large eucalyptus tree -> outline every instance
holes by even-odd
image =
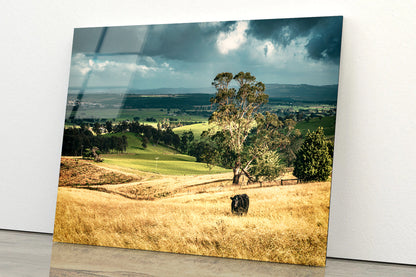
[[[280,166],[279,157],[277,151],[279,144],[281,144],[283,135],[279,130],[283,125],[276,115],[268,112],[262,113],[262,108],[268,101],[268,96],[265,92],[265,85],[261,82],[257,82],[255,77],[248,72],[241,72],[233,76],[233,73],[225,72],[217,75],[214,80],[213,85],[217,91],[211,102],[216,108],[209,120],[211,137],[221,137],[221,147],[227,148],[217,152],[223,155],[228,155],[225,159],[229,162],[234,174],[233,180],[233,184],[239,184],[241,175],[245,175],[250,179],[254,180],[252,175],[257,176],[276,177],[280,170]],[[237,86],[233,86],[233,80]]]

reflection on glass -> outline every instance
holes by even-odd
[[[110,276],[114,277],[131,276],[216,276],[258,276],[301,277],[325,277],[325,267],[313,267],[298,265],[294,265],[220,258],[177,254],[158,252],[93,246],[59,243],[54,243],[52,248],[51,269],[50,277],[77,276]]]

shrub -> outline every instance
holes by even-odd
[[[294,170],[293,174],[298,178],[304,181],[326,181],[330,175],[332,170],[332,156],[330,152],[331,150],[331,142],[326,139],[324,135],[323,128],[319,127],[315,132],[310,132],[309,129],[304,141],[296,155],[296,159],[294,165]]]

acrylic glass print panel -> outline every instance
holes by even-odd
[[[72,54],[54,233],[54,241],[73,243],[277,262],[323,266],[326,258],[327,235],[342,26],[342,17],[324,17],[112,27],[75,29]]]

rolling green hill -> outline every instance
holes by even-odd
[[[129,154],[158,154],[163,155],[161,154],[171,155],[179,153],[179,152],[173,149],[160,145],[154,145],[150,143],[148,143],[147,147],[143,148],[142,144],[142,140],[136,134],[128,132],[124,133],[114,133],[104,135],[106,136],[116,136],[120,137],[124,135],[127,137],[128,147],[127,145],[126,153]]]
[[[187,155],[181,154],[175,150],[161,145],[152,145],[150,142],[147,147],[143,149],[141,139],[135,134],[127,132],[127,133],[108,134],[107,136],[120,136],[125,135],[127,138],[128,145],[126,153],[118,154],[105,154],[101,156],[104,158],[104,163],[106,163],[128,168],[137,169],[143,171],[171,175],[188,175],[211,174],[229,172],[230,170],[219,167],[214,167],[210,171],[206,164],[197,162],[195,158]]]
[[[206,164],[197,162],[194,157],[182,154],[171,148],[161,145],[155,145],[148,143],[147,147],[143,148],[141,138],[133,133],[126,132],[126,133],[107,134],[106,136],[120,136],[125,135],[127,138],[128,146],[125,153],[119,154],[107,154],[103,155],[104,163],[150,172],[171,175],[190,175],[209,174],[229,172],[229,170],[218,167],[213,167],[210,171]],[[324,129],[325,135],[333,139],[335,131],[335,116],[329,116],[331,117],[315,118],[297,123],[296,128],[300,130],[303,135],[309,130],[314,131],[321,125]],[[192,130],[196,140],[200,140],[200,135],[203,131],[208,129],[208,123],[201,123],[175,128],[174,132],[179,135],[188,130]]]

